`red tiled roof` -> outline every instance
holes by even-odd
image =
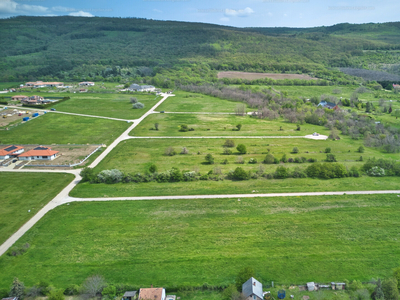
[[[8,146],[2,149],[0,149],[0,156],[5,156],[21,149],[22,149],[24,148],[20,146],[16,146],[12,145],[10,146]],[[6,149],[11,147],[15,146],[13,147],[16,147],[11,150],[7,151]]]
[[[59,151],[52,150],[49,148],[48,148],[44,150],[30,150],[24,153],[19,155],[21,157],[41,156],[51,156],[55,154],[59,153]]]
[[[163,288],[141,288],[139,291],[139,300],[161,300]]]

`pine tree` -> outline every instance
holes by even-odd
[[[12,284],[9,294],[10,297],[17,297],[20,299],[22,299],[24,294],[25,287],[23,283],[24,282],[19,281],[19,279],[15,277]]]
[[[388,113],[389,111],[389,114],[392,113],[392,106],[390,106],[389,109]]]

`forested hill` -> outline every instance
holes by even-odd
[[[20,17],[0,20],[1,36],[0,43],[0,81],[19,81],[41,79],[77,80],[84,79],[117,81],[138,76],[157,76],[182,82],[200,82],[206,79],[215,78],[216,70],[232,70],[266,72],[288,72],[307,73],[330,80],[339,80],[338,71],[332,71],[333,67],[379,68],[380,65],[395,65],[399,63],[400,40],[399,35],[400,23],[370,24],[357,25],[341,24],[333,26],[302,29],[290,28],[239,28],[199,23],[160,21],[133,18],[35,17]],[[391,72],[397,72],[395,67]]]

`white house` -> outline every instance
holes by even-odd
[[[242,285],[242,294],[245,296],[246,300],[263,300],[263,293],[262,284],[254,278],[252,277]]]
[[[16,157],[20,154],[24,152],[24,148],[20,146],[10,145],[12,146],[8,146],[2,149],[0,149],[0,159],[7,159],[11,157]]]
[[[139,291],[139,295],[138,300],[164,300],[166,299],[166,295],[165,290],[164,288],[141,288]]]
[[[86,82],[80,82],[79,85],[82,86],[93,86],[96,84],[93,82],[88,82],[84,81]]]
[[[26,85],[28,87],[33,87],[37,88],[44,87],[58,87],[63,86],[63,82],[47,82],[38,81],[34,82],[26,82],[25,86]]]
[[[54,160],[59,152],[59,151],[52,150],[49,148],[40,146],[21,154],[18,156],[19,160]]]
[[[142,85],[142,86],[137,84],[133,84],[128,88],[131,92],[132,91],[142,92],[155,91],[156,88],[154,86],[150,85]]]

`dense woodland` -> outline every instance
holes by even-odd
[[[139,80],[167,87],[179,84],[214,82],[218,81],[216,75],[218,70],[230,70],[262,72],[306,73],[333,83],[347,84],[354,83],[354,77],[340,72],[339,68],[353,68],[387,72],[391,74],[400,75],[399,61],[400,49],[399,23],[369,24],[358,25],[340,24],[333,26],[302,29],[290,28],[237,28],[210,24],[151,20],[131,18],[38,17],[20,17],[0,20],[2,35],[0,42],[0,81],[52,80],[85,80],[122,82],[126,81]],[[380,80],[381,76],[375,77],[368,74],[367,80]],[[350,75],[363,76],[359,73]]]

